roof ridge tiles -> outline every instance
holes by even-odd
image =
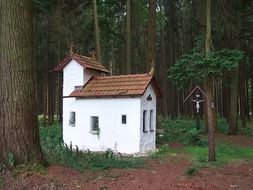
[[[79,64],[85,68],[95,70],[106,73],[110,73],[100,62],[96,61],[91,58],[77,54],[78,53],[74,53],[66,56],[64,58],[54,69],[54,71],[58,71],[58,72],[63,70],[66,65],[72,60],[74,60],[79,63]]]
[[[143,73],[145,74],[134,74],[120,75],[103,76],[95,76],[94,79],[108,79],[112,78],[113,79],[120,78],[118,79],[122,78],[126,78],[141,77],[148,77],[152,78],[152,76],[147,74],[148,73]]]

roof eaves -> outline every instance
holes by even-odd
[[[156,81],[154,76],[152,76],[145,89],[144,90],[142,95],[144,95],[144,94],[146,91],[150,83],[151,84],[152,84],[153,87],[156,93],[157,97],[159,97],[159,99],[162,95],[159,88],[158,89],[158,85]]]
[[[130,94],[132,95],[127,94],[125,95],[123,94],[119,95],[99,95],[101,96],[96,95],[82,96],[64,96],[61,98],[77,98],[81,99],[94,98],[106,98],[104,97],[109,98],[116,98],[120,97],[118,98],[123,97],[125,98],[130,97],[130,98],[135,97],[142,96],[142,94]]]

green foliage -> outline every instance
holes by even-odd
[[[229,129],[229,125],[226,119],[221,117],[220,116],[217,120],[217,132],[220,133],[224,134],[228,134]],[[242,127],[240,122],[238,122],[238,134],[242,135],[253,136],[253,128],[247,127]]]
[[[164,130],[164,134],[162,136],[158,136],[158,143],[173,142],[178,142],[189,145],[207,145],[207,142],[202,138],[201,137],[200,131],[196,131],[196,121],[192,119],[184,119],[182,118],[174,119],[159,117],[159,127]]]
[[[224,118],[219,117],[217,120],[217,131],[218,133],[227,134],[228,132],[228,123],[226,119]]]
[[[9,166],[13,167],[15,163],[14,156],[12,153],[9,153],[8,156],[8,161],[7,159],[8,166]]]
[[[84,152],[79,151],[78,147],[73,147],[72,145],[68,146],[63,143],[62,136],[62,129],[61,125],[57,124],[58,125],[54,125],[46,127],[40,127],[40,136],[43,152],[47,160],[51,163],[56,163],[82,171],[85,169],[90,169],[101,170],[113,168],[137,168],[141,167],[145,164],[145,160],[143,158],[125,157],[121,157],[114,155],[110,149],[104,153],[93,153],[89,151],[84,153]]]
[[[177,60],[174,66],[169,69],[169,78],[171,78],[178,88],[182,88],[187,85],[188,85],[191,80],[199,82],[208,77],[221,77],[224,72],[232,72],[238,67],[238,63],[241,61],[244,56],[243,52],[239,50],[234,50],[224,49],[217,51],[212,52],[208,54],[208,56],[201,52],[195,48],[188,54],[184,54],[181,58]]]
[[[170,155],[176,155],[179,153],[185,153],[189,154],[194,164],[198,167],[219,167],[227,164],[233,161],[244,160],[252,160],[253,156],[253,148],[249,147],[240,146],[233,144],[217,144],[216,149],[216,161],[211,163],[208,162],[208,144],[207,139],[202,136],[199,131],[196,131],[195,121],[190,119],[185,119],[179,118],[173,120],[169,118],[165,118],[159,117],[159,123],[161,128],[164,129],[164,133],[162,137],[158,137],[158,141],[161,143],[172,142],[179,142],[187,145],[180,148],[181,149],[169,147],[165,145],[162,145],[160,149],[155,153],[151,155],[151,158],[159,159],[163,159]],[[218,132],[226,134],[228,130],[228,125],[227,121],[223,118],[218,118]],[[243,129],[239,126],[240,133],[244,129],[246,134],[250,134],[249,130],[252,128],[245,128]],[[189,170],[189,174],[191,173]]]
[[[253,128],[247,127],[241,127],[240,125],[239,130],[239,134],[243,135],[252,136],[253,136]]]

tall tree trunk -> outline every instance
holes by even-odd
[[[46,126],[48,124],[49,114],[49,95],[48,97],[49,93],[49,51],[50,53],[49,47],[50,49],[49,40],[49,20],[48,16],[45,17],[46,23],[46,33],[45,35],[47,47],[45,52],[44,61],[43,81],[43,116],[43,126]]]
[[[7,160],[9,154],[13,154],[15,163],[17,164],[41,161],[42,157],[41,149],[39,141],[39,134],[37,122],[36,106],[35,83],[35,70],[33,62],[32,31],[32,0],[22,0],[18,1],[14,0],[1,0],[2,8],[1,13],[2,17],[1,28],[2,29],[0,38],[1,44],[0,82],[0,153],[0,160]]]
[[[242,127],[246,127],[246,98],[245,83],[244,66],[243,64],[245,63],[241,63],[240,66],[239,71],[240,69],[239,77],[240,81],[239,79],[239,89],[240,105],[240,117],[242,125]]]
[[[131,65],[131,0],[127,0],[127,4],[126,8],[127,6],[126,17],[127,17],[126,20],[126,70],[127,74],[130,74],[132,70]]]
[[[237,132],[237,116],[238,94],[238,70],[236,70],[233,78],[231,83],[230,98],[230,102],[229,119],[229,129],[228,133],[231,135],[235,135]]]
[[[97,3],[96,0],[93,0],[93,8],[94,24],[95,39],[96,49],[96,57],[99,62],[101,62],[101,51],[100,36],[100,31],[98,21],[97,7]]]
[[[168,22],[166,24],[166,38],[169,40],[166,40],[166,59],[168,56],[168,61],[167,59],[168,65],[168,69],[175,64],[175,52],[176,50],[175,45],[175,41],[176,35],[175,34],[177,30],[176,19],[176,2],[175,0],[171,0],[169,1],[164,1],[165,13],[165,14],[168,18]],[[176,89],[172,81],[170,80],[169,79],[167,83],[168,87],[167,89],[168,99],[168,115],[175,117],[177,112],[177,98],[178,98]],[[169,101],[172,100],[174,101]]]
[[[241,65],[235,70],[235,74],[233,77],[232,81],[230,85],[231,91],[230,103],[229,122],[229,134],[234,135],[236,134],[238,130],[237,117],[238,96],[238,87],[239,81],[238,79],[240,75]],[[240,49],[240,40],[241,20],[241,15],[238,9],[240,9],[238,6],[237,1],[230,0],[230,8],[229,12],[232,12],[229,14],[233,14],[235,22],[235,32],[234,30],[233,35],[230,41],[232,41],[232,48],[235,48]],[[232,22],[233,23],[234,25],[234,22]]]
[[[149,0],[149,12],[148,29],[148,50],[147,61],[146,68],[148,72],[151,68],[152,66],[153,68],[155,67],[156,53],[156,0]]]
[[[209,76],[204,82],[203,87],[204,85],[204,90],[206,94],[206,117],[208,128],[208,161],[215,161],[215,120],[216,122],[215,114],[213,90],[213,79]],[[206,56],[208,56],[211,51],[211,0],[206,0],[206,35],[205,46]]]
[[[161,60],[160,58],[161,67],[160,65],[161,80],[162,94],[163,94],[162,98],[160,102],[161,110],[161,114],[165,116],[169,115],[168,114],[168,86],[167,73],[163,71],[167,71],[166,55],[165,48],[165,36],[164,25],[162,24],[160,33],[161,39],[160,37],[161,51]],[[160,7],[163,7],[163,0],[160,0]]]

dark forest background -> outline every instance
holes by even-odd
[[[61,98],[62,78],[61,74],[52,72],[53,68],[68,54],[70,45],[74,44],[74,52],[87,56],[94,50],[101,55],[96,55],[113,75],[132,73],[143,73],[148,72],[151,66],[155,64],[155,75],[160,87],[162,94],[158,107],[160,115],[174,117],[182,116],[194,117],[196,111],[193,103],[183,104],[185,98],[196,85],[202,85],[193,81],[183,89],[178,90],[173,82],[168,76],[168,71],[182,55],[189,53],[195,47],[204,47],[206,24],[206,1],[196,0],[98,0],[94,7],[94,1],[88,0],[33,0],[34,44],[34,53],[36,58],[37,72],[37,87],[38,111],[44,118],[44,123],[53,123],[54,119],[61,120]],[[229,112],[232,107],[236,108],[243,126],[250,117],[253,107],[253,0],[213,0],[211,9],[212,43],[212,52],[225,48],[232,49],[238,49],[244,52],[245,56],[239,64],[238,70],[234,72],[233,80],[225,74],[221,77],[214,79],[213,89],[217,114],[229,120]],[[95,41],[99,42],[101,52],[97,51],[98,45]],[[95,27],[97,18],[98,27]]]

